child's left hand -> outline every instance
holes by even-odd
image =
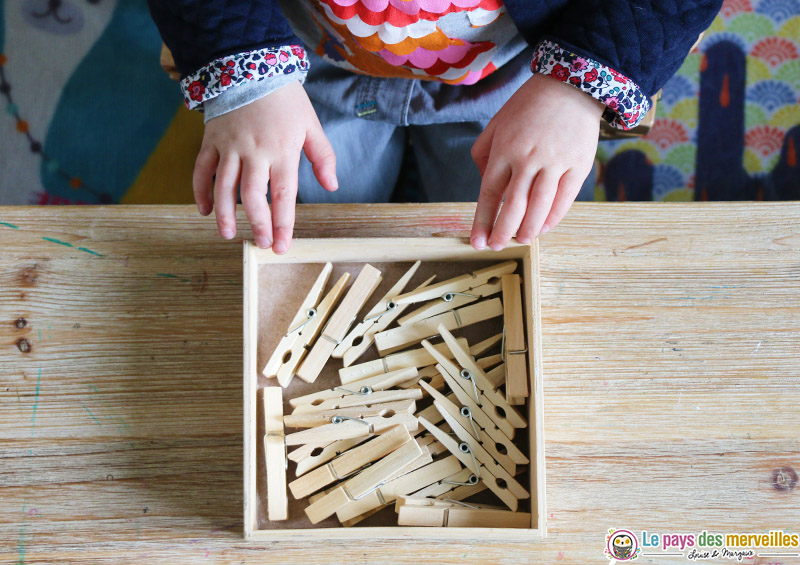
[[[489,123],[472,148],[472,156],[480,170],[482,181],[471,237],[472,246],[482,250],[487,244],[496,251],[505,247],[513,236],[523,244],[554,227],[565,215],[591,170],[597,147],[600,121],[604,105],[573,86],[540,74],[535,74],[514,94]]]

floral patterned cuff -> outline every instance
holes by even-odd
[[[186,107],[190,109],[197,109],[201,111],[204,102],[217,96],[224,91],[252,80],[258,81],[281,75],[299,72],[298,79],[302,82],[309,68],[309,62],[305,51],[299,44],[275,48],[267,48],[235,54],[217,59],[182,79],[180,83]]]
[[[569,83],[603,103],[607,107],[602,116],[612,127],[623,130],[635,128],[645,116],[650,108],[650,100],[635,82],[613,69],[587,57],[582,57],[563,48],[553,41],[543,40],[536,48],[531,65],[532,72],[551,76],[563,82]]]

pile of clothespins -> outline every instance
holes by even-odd
[[[323,295],[333,266],[326,264],[262,372],[282,386],[267,386],[262,391],[268,520],[286,520],[288,518],[287,461],[294,461],[296,478],[288,482],[288,488],[296,499],[309,497],[305,513],[313,525],[335,514],[345,527],[356,523],[394,503],[399,525],[531,528],[531,514],[518,511],[519,501],[531,496],[517,478],[531,461],[514,442],[515,431],[527,427],[527,421],[514,406],[525,404],[528,396],[527,346],[517,261],[508,261],[432,285],[432,277],[411,292],[403,292],[419,267],[416,262],[363,318],[363,321],[349,328],[381,281],[381,272],[367,263],[345,294],[344,290],[350,275],[346,273]],[[341,358],[340,386],[289,399],[292,413],[283,416],[283,387],[288,387],[294,376],[313,384],[331,358]],[[474,345],[450,333],[460,328],[503,316],[503,331]],[[507,508],[463,501],[488,488]],[[381,357],[376,360],[354,364],[374,343]],[[500,346],[500,354],[486,355],[493,347]],[[429,340],[440,335],[442,342],[434,345]],[[403,316],[411,305],[425,303]],[[300,429],[287,434],[285,428]]]

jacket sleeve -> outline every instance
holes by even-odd
[[[151,13],[165,43],[172,53],[177,68],[181,74],[180,84],[187,108],[202,110],[206,102],[242,85],[249,85],[248,92],[264,94],[276,89],[267,85],[271,82],[277,87],[287,84],[287,75],[293,75],[302,82],[308,69],[308,59],[299,39],[295,36],[275,0],[148,0]],[[262,82],[258,88],[252,88],[254,82]]]
[[[526,34],[536,31],[522,26],[520,32],[536,47],[531,70],[569,83],[598,99],[606,105],[605,119],[618,129],[630,129],[638,124],[650,108],[650,99],[679,68],[693,45],[721,8],[722,0],[698,0],[694,1],[672,0],[571,0],[563,3],[543,34],[533,37]],[[524,11],[522,0],[506,0],[510,10]]]

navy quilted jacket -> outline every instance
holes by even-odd
[[[504,0],[505,6],[521,35],[533,46],[538,48],[533,64],[534,71],[553,75],[578,87],[598,98],[622,116],[620,128],[631,127],[641,119],[649,106],[648,100],[677,70],[702,31],[707,28],[722,5],[722,0],[683,1],[679,0]],[[190,77],[219,58],[254,50],[300,44],[275,0],[149,0],[152,15],[183,77]],[[598,62],[616,76],[628,77],[638,87],[625,108],[615,108],[616,98],[609,101],[610,95],[599,95],[584,77],[566,72],[576,56]],[[183,83],[188,106],[194,100],[201,101],[189,88],[198,82],[194,80]],[[552,45],[567,52],[568,57],[553,57]]]

